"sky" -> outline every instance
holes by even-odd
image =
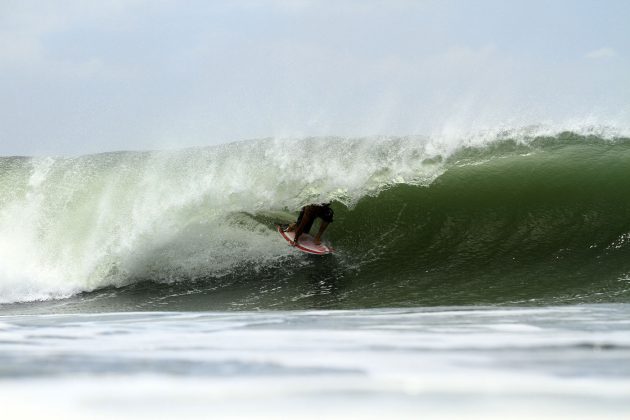
[[[229,1],[127,0],[96,1],[68,0],[0,0],[0,155],[74,155],[119,150],[140,150],[205,146],[240,140],[267,137],[426,135],[449,132],[471,132],[499,127],[515,128],[532,124],[572,125],[630,125],[630,1],[553,1],[293,0],[233,0]]]

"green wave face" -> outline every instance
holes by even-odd
[[[565,134],[524,139],[505,138],[478,145],[456,147],[451,153],[432,153],[416,140],[387,139],[365,144],[343,139],[315,140],[317,146],[329,146],[313,175],[305,164],[312,143],[296,143],[301,154],[278,161],[277,152],[288,148],[266,140],[202,153],[179,152],[176,156],[141,154],[100,155],[53,163],[39,176],[30,159],[4,158],[0,180],[0,253],[20,257],[19,263],[0,263],[0,288],[5,302],[64,297],[83,291],[109,309],[149,309],[159,304],[162,310],[340,307],[345,308],[476,304],[550,304],[584,302],[630,302],[630,139]],[[273,222],[291,220],[302,203],[332,198],[336,219],[325,235],[338,251],[330,257],[312,257],[290,250],[273,229]],[[32,263],[6,241],[16,220],[16,203],[30,203],[19,210],[26,228],[16,230],[40,241],[17,239],[19,249],[33,248]],[[20,278],[26,279],[28,293],[15,286]],[[74,304],[81,307],[85,295],[79,295]],[[59,261],[66,262],[59,276]]]
[[[427,187],[401,185],[387,190],[377,197],[364,199],[351,211],[343,211],[333,234],[338,247],[361,256],[355,281],[368,305],[379,305],[383,300],[395,305],[429,304],[436,305],[495,303],[629,301],[630,292],[630,142],[623,140],[613,142],[570,137],[539,139],[524,152],[515,142],[505,142],[500,149],[463,150],[451,159],[448,170]]]

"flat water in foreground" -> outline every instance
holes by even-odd
[[[0,405],[9,418],[168,418],[267,417],[317,418],[323,416],[340,418],[403,417],[523,417],[620,418],[630,415],[630,304],[522,308],[476,307],[318,311],[191,313],[167,312],[0,316]]]

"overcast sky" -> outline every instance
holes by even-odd
[[[497,126],[515,127],[534,123],[573,124],[622,124],[630,119],[630,1],[481,1],[257,0],[193,1],[164,0],[60,1],[0,0],[0,155],[80,154],[115,150],[167,148],[210,145],[230,141],[271,136],[432,134],[453,128],[472,131]]]

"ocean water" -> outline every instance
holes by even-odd
[[[290,417],[311,418],[524,417],[619,418],[630,416],[630,181],[630,138],[608,129],[554,130],[533,127],[456,137],[405,137],[264,139],[199,149],[153,152],[123,152],[75,157],[0,157],[0,403],[11,418],[125,418]],[[292,221],[303,204],[332,201],[336,219],[325,235],[338,252],[328,256],[309,256],[287,246],[274,229],[274,223]]]
[[[104,313],[2,317],[0,327],[0,403],[7,418],[78,418],[378,418],[459,417],[500,418],[628,418],[630,408],[630,304],[598,305],[523,308],[471,307],[354,310]]]

